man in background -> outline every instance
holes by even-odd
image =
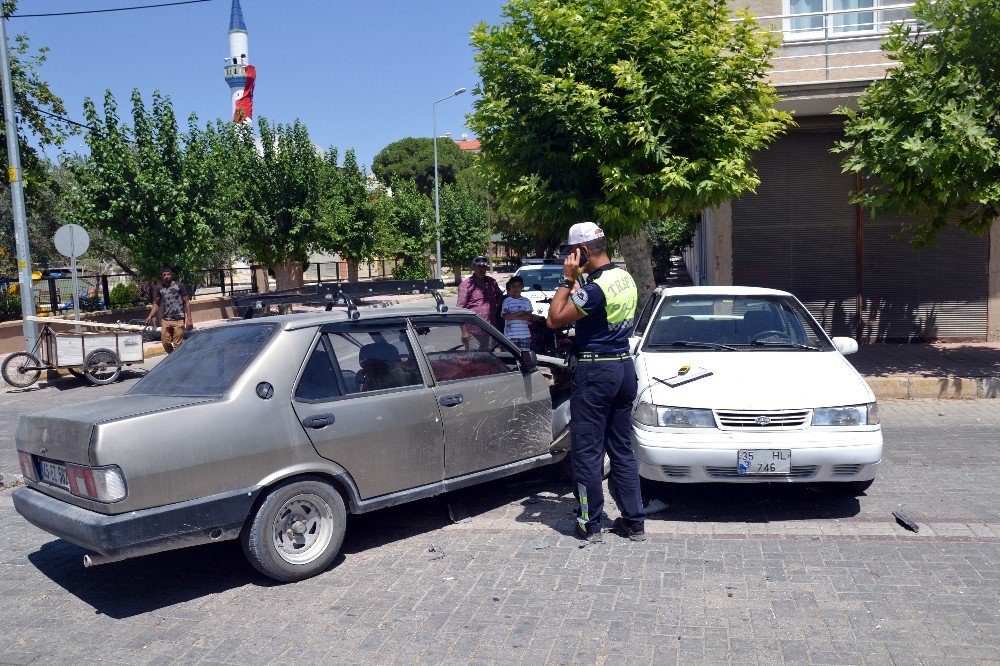
[[[148,316],[145,320],[147,324],[153,322],[157,314],[161,313],[161,339],[164,349],[168,354],[181,345],[184,339],[185,331],[193,329],[193,320],[191,314],[188,290],[184,285],[174,280],[172,270],[165,266],[161,272],[161,282],[155,293],[153,305]]]
[[[473,275],[461,282],[458,292],[457,307],[472,310],[488,323],[496,321],[503,295],[495,279],[487,275],[488,263],[486,257],[476,257],[473,262]],[[461,324],[461,339],[469,351],[490,351],[491,336],[480,327],[473,324]]]

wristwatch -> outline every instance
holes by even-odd
[[[569,289],[573,288],[575,284],[575,281],[567,277],[563,276],[563,281],[561,285]]]

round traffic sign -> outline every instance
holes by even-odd
[[[85,229],[81,226],[76,224],[67,224],[60,227],[56,232],[54,236],[54,244],[57,250],[63,255],[69,257],[77,257],[86,252],[89,247],[89,236]]]

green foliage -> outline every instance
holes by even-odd
[[[447,266],[469,266],[475,257],[484,254],[490,233],[486,205],[472,188],[449,185],[442,188],[440,195],[442,263]]]
[[[75,180],[68,194],[68,206],[77,221],[85,227],[100,231],[110,240],[128,248],[138,275],[148,279],[157,277],[163,265],[174,267],[181,282],[194,284],[197,272],[214,264],[216,248],[228,236],[230,212],[220,207],[217,195],[227,164],[218,159],[216,133],[213,129],[200,130],[193,115],[189,120],[187,133],[179,132],[170,100],[154,91],[149,111],[137,90],[132,93],[132,127],[123,125],[119,119],[116,102],[110,91],[106,94],[102,115],[90,98],[83,103],[88,127],[85,136],[91,154],[87,160],[68,163]]]
[[[322,214],[325,221],[326,247],[341,254],[347,261],[356,262],[372,261],[381,251],[384,238],[381,219],[377,213],[377,193],[371,189],[368,174],[357,162],[355,152],[348,150],[341,168],[336,166],[336,154],[333,150],[328,154],[324,189],[325,193],[322,205]]]
[[[562,233],[574,221],[596,218],[612,237],[638,232],[646,221],[699,210],[755,188],[759,182],[750,158],[786,129],[791,117],[775,109],[776,92],[765,80],[774,41],[745,13],[735,22],[724,0],[649,0],[641,3],[618,0],[511,0],[504,7],[505,24],[493,27],[480,23],[471,34],[482,84],[469,124],[483,142],[482,159],[504,200],[536,227]]]
[[[415,181],[418,191],[425,195],[433,197],[434,181],[433,141],[429,138],[408,137],[392,143],[381,150],[374,158],[372,164],[372,171],[383,184],[394,189],[403,181]],[[438,138],[438,168],[439,186],[456,182],[459,173],[473,164],[473,156],[465,152],[452,140]]]
[[[137,305],[139,298],[139,293],[138,286],[134,283],[119,283],[111,290],[109,295],[110,301],[110,307],[113,309],[125,309]]]
[[[653,222],[648,222],[646,226],[646,232],[651,250],[654,277],[657,284],[663,284],[668,276],[671,265],[669,257],[680,253],[691,246],[698,218],[692,214],[685,216],[676,216]]]
[[[8,294],[5,290],[0,292],[0,322],[6,321],[17,320],[21,319],[21,301],[19,293]]]
[[[240,246],[253,262],[272,267],[291,262],[307,262],[310,252],[328,249],[330,220],[323,215],[321,201],[327,166],[311,141],[306,127],[298,121],[288,125],[273,125],[263,118],[259,122],[259,143],[255,143],[251,129],[248,125],[226,123],[220,127],[222,163],[226,164],[228,176],[222,197],[233,221]]]
[[[426,264],[423,260],[410,259],[405,261],[394,269],[392,275],[393,279],[400,280],[429,280],[431,276]]]
[[[974,234],[987,231],[1000,212],[1000,49],[1000,4],[995,0],[917,0],[913,10],[919,25],[894,25],[882,48],[897,64],[885,79],[874,82],[860,100],[858,112],[844,109],[846,139],[838,144],[837,151],[848,154],[843,162],[843,170],[862,174],[867,180],[855,199],[876,214],[905,212],[917,220],[904,228],[916,247],[932,243],[943,228],[952,223]]]
[[[75,129],[52,119],[47,113],[62,115],[67,113],[64,103],[41,77],[41,69],[47,59],[48,48],[32,49],[28,35],[23,33],[15,36],[10,41],[9,50],[16,115],[19,119],[19,148],[24,179],[25,204],[29,228],[29,244],[35,257],[37,234],[33,232],[45,226],[53,210],[51,205],[52,183],[49,178],[50,166],[40,151],[45,148],[61,146],[69,135],[75,133]],[[10,188],[7,179],[3,179],[0,193],[0,249],[4,249],[9,256],[16,256]],[[6,0],[2,4],[3,12],[8,15],[16,11],[17,2]],[[8,165],[6,150],[0,150],[0,169],[6,170]],[[4,119],[0,113],[0,141],[6,142]],[[46,218],[40,225],[37,217]]]
[[[379,221],[378,225],[384,235],[380,254],[403,260],[403,266],[393,272],[398,279],[418,279],[426,275],[425,260],[432,243],[434,212],[431,202],[427,197],[419,192],[414,181],[398,181],[391,196],[377,196],[376,207]]]

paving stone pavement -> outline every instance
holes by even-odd
[[[881,405],[888,449],[878,480],[866,495],[855,499],[804,486],[659,487],[657,495],[670,506],[647,522],[648,542],[632,543],[607,534],[605,544],[583,547],[570,535],[572,503],[567,484],[545,470],[350,519],[342,556],[320,577],[292,585],[275,585],[252,571],[234,542],[162,554],[89,569],[82,567],[82,550],[31,527],[13,511],[9,489],[0,494],[0,663],[204,663],[253,664],[289,661],[348,663],[814,663],[819,664],[1000,663],[1000,512],[994,471],[1000,461],[1000,408],[995,402],[901,401]],[[890,512],[899,504],[918,522],[921,531],[914,535],[895,523]],[[48,388],[31,396],[32,406],[63,402],[66,392]],[[471,519],[452,525],[447,503],[461,503]],[[11,424],[0,424],[0,453],[13,449]]]

